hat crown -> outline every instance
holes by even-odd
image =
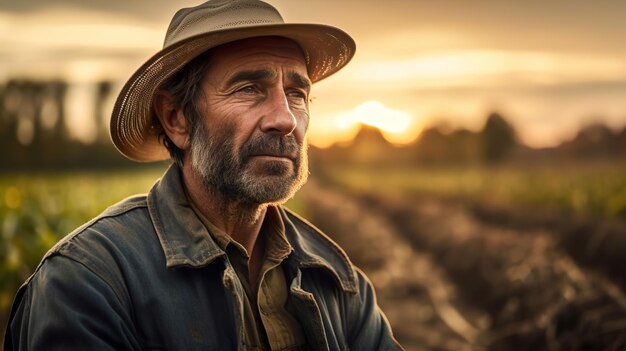
[[[276,36],[290,39],[300,46],[303,52],[310,80],[316,82],[336,72],[348,63],[355,53],[355,43],[351,37],[340,29],[322,24],[284,23],[282,17],[274,7],[260,0],[210,0],[200,5],[179,10],[173,17],[165,37],[164,48],[147,60],[128,80],[118,96],[111,117],[111,136],[112,140],[121,153],[133,160],[144,162],[162,160],[168,158],[168,152],[162,142],[161,130],[155,118],[154,103],[155,93],[166,80],[203,52],[224,44],[240,40],[266,36]]]
[[[164,42],[164,48],[194,36],[213,31],[250,26],[256,26],[266,24],[276,24],[285,23],[279,12],[272,6],[264,2],[256,0],[209,0],[204,3],[194,7],[184,8],[178,11],[174,16],[171,21],[166,34]]]

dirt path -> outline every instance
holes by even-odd
[[[356,264],[365,270],[376,286],[380,303],[394,328],[395,333],[407,350],[546,350],[619,349],[626,348],[626,303],[622,291],[602,277],[579,268],[562,249],[552,233],[546,230],[505,228],[491,225],[473,215],[463,204],[431,198],[412,198],[404,194],[353,194],[324,187],[312,181],[299,193],[306,205],[308,217],[343,246]]]

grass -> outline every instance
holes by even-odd
[[[164,173],[162,168],[155,169],[125,170],[106,172],[92,172],[5,174],[0,176],[0,320],[6,319],[14,295],[19,286],[34,270],[44,254],[51,247],[61,238],[102,211],[107,207],[133,194],[148,192],[153,184]],[[305,211],[300,201],[293,199],[286,205],[296,211]]]
[[[330,182],[358,191],[409,192],[418,195],[430,195],[460,197],[512,207],[522,207],[573,214],[588,214],[601,217],[626,219],[626,166],[604,164],[600,165],[565,165],[560,167],[538,166],[529,167],[513,166],[490,168],[483,167],[465,168],[389,168],[385,169],[349,168],[336,167],[327,171],[326,176]]]
[[[626,219],[626,166],[602,165],[593,167],[574,166],[554,168],[547,167],[455,168],[396,168],[392,169],[334,168],[325,171],[325,176],[329,181],[354,190],[399,191],[404,193],[462,197],[505,204],[511,206],[522,206],[573,213],[588,213],[600,216]],[[147,192],[163,171],[163,168],[101,172],[84,172],[31,174],[5,174],[0,176],[0,329],[6,320],[13,297],[18,287],[33,271],[43,255],[56,241],[109,206],[132,194]],[[296,197],[286,205],[306,217],[307,207]]]
[[[32,272],[36,267],[44,253],[62,237],[89,219],[102,211],[108,206],[134,193],[146,193],[153,183],[161,175],[161,170],[120,171],[103,173],[87,172],[31,174],[5,174],[0,177],[0,320],[5,321],[15,292],[19,286]]]

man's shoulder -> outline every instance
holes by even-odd
[[[143,207],[147,207],[147,194],[137,194],[126,198],[110,206],[94,219],[96,219],[121,215],[130,211],[134,209]]]
[[[62,256],[87,266],[106,266],[112,262],[107,262],[123,256],[129,251],[142,246],[137,244],[145,241],[140,238],[151,231],[151,223],[147,207],[146,195],[133,195],[109,207],[99,214],[67,235],[53,246],[43,257],[40,266],[49,258],[53,256]]]
[[[143,217],[147,218],[147,196],[144,194],[129,197],[109,207],[98,215],[76,229],[70,233],[60,241],[51,249],[49,253],[53,253],[60,250],[65,246],[72,242],[76,241],[80,237],[93,235],[89,233],[98,232],[103,234],[107,234],[123,228],[119,227],[115,227],[115,223],[124,222],[129,222],[129,224]]]

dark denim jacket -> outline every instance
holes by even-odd
[[[35,272],[19,290],[14,303],[5,339],[5,350],[124,350],[129,349],[206,350],[243,350],[242,309],[243,288],[225,254],[212,239],[189,205],[183,191],[178,168],[174,165],[146,196],[135,196],[115,205],[65,238],[48,252]],[[377,305],[371,284],[360,270],[355,268],[341,249],[321,232],[287,209],[280,208],[294,252],[282,263],[289,283],[288,305],[295,310],[304,330],[310,350],[392,350],[401,348],[394,339],[387,321]]]

